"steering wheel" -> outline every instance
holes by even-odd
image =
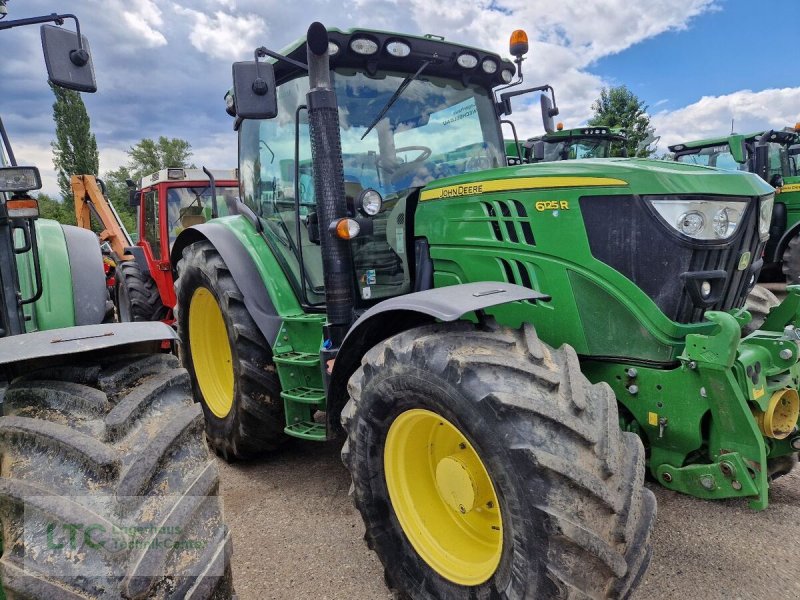
[[[382,158],[378,158],[378,166],[385,170],[388,174],[423,162],[431,156],[432,150],[428,147],[419,145],[417,146],[409,146],[397,148],[395,150],[395,154],[405,152],[417,151],[421,153],[411,161],[402,163],[390,162]]]

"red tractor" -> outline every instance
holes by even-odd
[[[173,310],[176,303],[170,254],[172,244],[180,232],[189,227],[201,224],[212,218],[236,213],[239,204],[237,170],[221,170],[170,168],[161,170],[142,179],[138,188],[129,179],[130,205],[138,207],[136,245],[125,248],[125,253],[133,258],[120,261],[117,268],[115,302],[120,322],[161,320],[169,324],[174,322]]]

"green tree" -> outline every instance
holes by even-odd
[[[56,127],[56,140],[52,142],[54,164],[57,174],[59,189],[64,200],[71,198],[70,176],[74,174],[97,174],[99,167],[99,158],[96,137],[91,133],[90,120],[82,99],[79,93],[50,85],[56,99],[53,105],[53,116]]]
[[[188,162],[192,152],[189,142],[176,138],[170,139],[161,135],[157,141],[147,138],[143,139],[127,151],[130,160],[129,173],[135,181],[161,169],[173,167],[196,168]]]
[[[40,217],[57,221],[64,224],[75,225],[76,221],[74,209],[74,205],[65,201],[59,201],[44,193],[39,193],[37,196],[39,207]]]
[[[624,85],[610,88],[603,88],[599,98],[591,105],[595,115],[587,122],[591,126],[619,127],[625,129],[628,139],[627,148],[629,156],[648,157],[655,153],[655,148],[643,143],[648,138],[652,139],[654,129],[651,125],[649,116],[647,112],[648,106]]]
[[[129,189],[125,181],[132,178],[129,169],[123,166],[118,169],[106,173],[103,180],[106,186],[106,194],[109,200],[118,213],[123,224],[129,233],[133,235],[136,230],[136,207],[129,207]]]

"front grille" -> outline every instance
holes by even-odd
[[[765,242],[760,241],[757,225],[757,201],[751,201],[745,210],[738,230],[731,240],[717,245],[699,244],[686,241],[674,234],[649,211],[642,198],[634,196],[592,196],[581,198],[580,203],[591,251],[594,257],[622,273],[644,291],[670,319],[682,323],[702,322],[705,310],[727,310],[743,306],[746,297],[757,278]],[[682,275],[705,271],[724,271],[727,278],[711,285],[722,285],[722,290],[715,289],[713,296],[719,295],[719,300],[711,306],[703,307],[696,304]],[[750,252],[751,260],[744,270],[738,270],[739,262],[744,252]]]
[[[481,204],[491,224],[495,240],[512,244],[524,244],[532,246],[536,245],[530,218],[523,203],[514,199],[508,200],[482,201]]]

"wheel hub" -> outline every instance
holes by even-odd
[[[478,493],[474,478],[468,466],[455,455],[450,455],[439,462],[436,468],[436,486],[442,499],[455,511],[461,514],[467,514],[473,510]]]

